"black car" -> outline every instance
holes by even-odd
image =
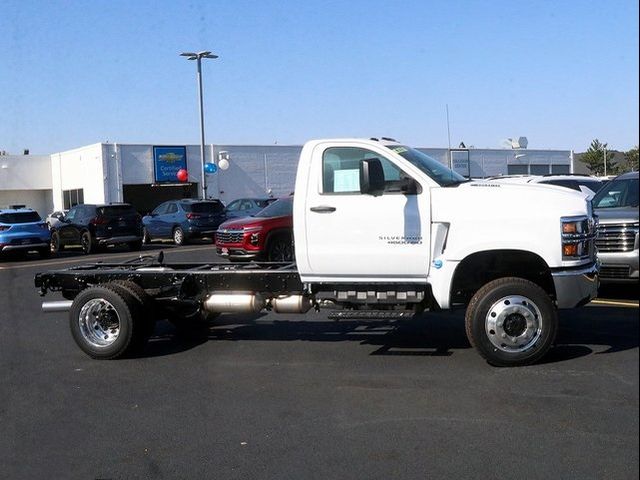
[[[176,245],[181,245],[191,239],[207,237],[213,238],[218,227],[226,218],[224,204],[218,200],[184,199],[164,202],[157,207],[148,215],[143,218],[144,232],[144,238],[145,244],[155,239],[172,239]]]
[[[53,227],[51,233],[51,250],[55,253],[69,246],[81,246],[85,254],[93,253],[109,245],[126,244],[133,250],[140,250],[142,246],[142,222],[141,217],[130,204],[122,203],[101,205],[81,204],[73,207],[60,219],[60,223]]]

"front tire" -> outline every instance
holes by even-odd
[[[143,234],[142,243],[146,245],[150,244],[151,242],[151,238],[148,231],[146,227],[144,227],[143,230]]]
[[[292,241],[290,235],[279,235],[271,239],[269,243],[266,256],[268,261],[273,262],[289,262],[293,261],[294,257]]]
[[[61,242],[60,236],[58,232],[56,231],[55,231],[51,233],[50,246],[51,253],[56,254],[64,249],[64,245]]]
[[[488,363],[495,366],[508,367],[529,365],[541,359],[553,345],[558,327],[557,311],[549,295],[540,287],[534,283],[524,279],[515,277],[508,277],[495,280],[482,287],[474,296],[468,306],[465,317],[466,332],[470,343]]]

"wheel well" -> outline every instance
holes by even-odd
[[[503,277],[518,277],[534,282],[542,288],[555,299],[555,290],[550,268],[540,256],[531,252],[516,250],[494,250],[490,251],[477,252],[468,256],[459,264],[454,273],[450,293],[450,299],[451,305],[458,304],[468,304],[477,290],[490,281]]]
[[[268,248],[273,240],[277,238],[285,236],[289,236],[291,238],[293,237],[292,232],[287,229],[276,229],[278,230],[273,230],[268,233],[266,238],[265,241],[265,249],[269,249]]]

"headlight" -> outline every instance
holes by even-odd
[[[597,219],[590,216],[581,216],[579,217],[561,217],[561,224],[562,248],[562,259],[568,261],[575,260],[579,260],[591,257],[595,252],[594,240],[596,235],[597,227]]]

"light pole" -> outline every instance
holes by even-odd
[[[203,100],[202,73],[201,72],[201,58],[215,59],[219,57],[209,51],[202,51],[197,53],[187,52],[181,53],[180,56],[187,57],[188,60],[197,60],[197,75],[199,99],[200,127],[201,145],[200,144],[201,166],[202,199],[207,199],[207,186],[205,174],[205,151],[204,121]]]

